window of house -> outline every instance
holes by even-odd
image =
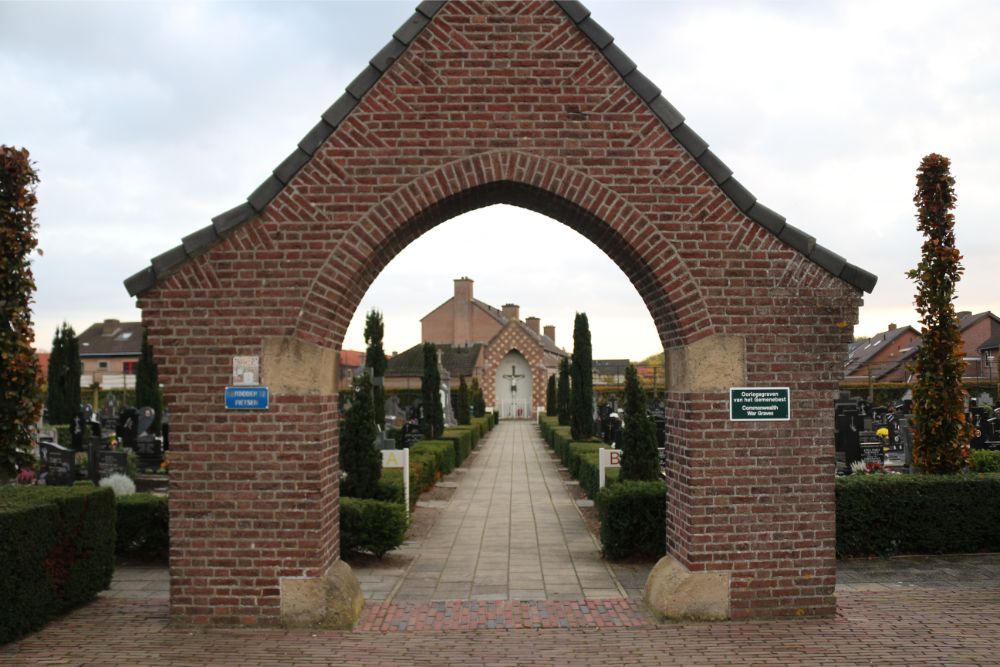
[[[104,361],[100,361],[98,364],[98,368],[104,369],[108,367],[108,362]]]
[[[124,361],[123,364],[123,374],[130,375],[135,375],[136,371],[137,361]]]

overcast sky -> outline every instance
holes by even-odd
[[[102,318],[140,319],[121,282],[214,216],[242,201],[287,154],[412,11],[417,2],[213,3],[13,3],[0,0],[0,143],[29,148],[41,177],[37,215],[42,256],[35,259],[37,346],[47,350],[57,325],[65,319],[79,332]],[[597,19],[755,195],[826,246],[880,276],[874,294],[866,296],[856,334],[873,334],[891,322],[914,325],[913,287],[903,274],[916,263],[920,246],[913,209],[914,174],[922,156],[933,151],[951,157],[958,191],[957,236],[967,270],[957,299],[960,310],[1000,310],[1000,236],[997,224],[1000,196],[1000,2],[691,2],[587,2]],[[386,349],[402,351],[419,341],[419,318],[452,294],[452,279],[465,274],[476,280],[476,296],[496,306],[509,301],[557,328],[557,343],[570,346],[573,312],[584,309],[590,317],[596,357],[642,358],[660,349],[652,320],[627,278],[595,246],[561,224],[516,208],[492,207],[447,222],[414,242],[377,278],[356,316],[344,347],[361,349],[363,311],[375,306],[386,314]],[[488,235],[494,252],[472,259],[467,249]],[[517,242],[526,233],[539,241],[532,247]]]

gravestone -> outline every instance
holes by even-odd
[[[395,450],[396,446],[395,439],[386,437],[386,432],[380,430],[377,435],[375,443],[377,449],[382,450]]]
[[[125,408],[119,412],[115,430],[117,438],[122,445],[126,447],[135,448],[138,434],[138,411],[134,408]]]
[[[162,444],[160,440],[151,434],[145,433],[137,437],[134,449],[138,457],[137,464],[138,468],[145,472],[151,471],[156,472],[159,468],[163,460],[162,455]]]
[[[82,411],[72,418],[70,425],[71,447],[74,451],[83,451],[84,446],[85,430],[86,420]]]
[[[138,409],[137,434],[146,434],[152,424],[155,420],[156,412],[152,407],[143,407]]]
[[[72,449],[66,448],[53,443],[41,442],[40,447],[41,468],[40,481],[47,485],[71,485],[76,481],[75,453]]]
[[[835,455],[837,471],[845,474],[850,471],[850,466],[855,462],[863,459],[860,444],[858,423],[861,417],[857,407],[857,402],[851,403],[841,403],[837,405],[835,415]]]
[[[982,407],[976,407],[971,409],[970,413],[968,417],[973,430],[970,446],[972,450],[985,449],[988,441],[991,412],[988,408]]]
[[[58,444],[58,431],[52,427],[47,427],[38,430],[38,435],[37,439],[39,443],[46,442],[54,444]]]
[[[884,444],[874,431],[862,431],[859,435],[862,460],[866,464],[876,464],[883,465],[885,461]]]
[[[115,451],[105,450],[99,452],[97,458],[97,466],[98,478],[101,479],[108,477],[113,474],[127,474],[127,453],[120,451]]]

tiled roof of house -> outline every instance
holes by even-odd
[[[849,376],[866,363],[889,343],[900,337],[906,332],[918,333],[912,326],[905,326],[881,332],[864,341],[859,341],[850,347],[844,370],[845,376]],[[900,355],[901,359],[905,355]]]
[[[103,322],[95,323],[78,336],[80,358],[104,356],[139,356],[142,348],[143,327],[141,322],[120,322],[116,320],[107,320]]]
[[[482,344],[475,344],[460,347],[443,344],[437,344],[437,348],[441,351],[441,362],[443,367],[455,378],[463,375],[467,377],[473,375]],[[387,361],[385,377],[419,377],[423,375],[423,344],[418,344],[413,347],[396,355]]]
[[[1000,348],[1000,332],[989,339],[979,346],[979,351],[994,350]]]
[[[758,201],[750,191],[732,176],[733,172],[708,148],[708,143],[692,130],[681,113],[661,94],[661,90],[644,75],[582,3],[575,0],[554,0],[569,18],[592,42],[627,84],[640,97],[676,140],[681,144],[746,216],[827,271],[860,290],[871,293],[878,278],[817,243],[814,237],[787,223],[785,218]],[[153,287],[159,279],[175,271],[190,258],[203,252],[222,237],[262,212],[270,202],[314,156],[319,148],[359,103],[366,93],[407,49],[444,4],[444,0],[423,0],[409,19],[395,32],[391,40],[370,60],[368,65],[346,88],[346,92],[323,114],[321,119],[299,143],[297,147],[243,203],[213,218],[212,224],[184,237],[181,244],[153,258],[149,266],[124,281],[130,295],[138,295]]]
[[[339,356],[340,364],[342,368],[357,368],[364,365],[366,353],[365,351],[349,350],[341,350]]]

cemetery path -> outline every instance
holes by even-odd
[[[542,600],[623,599],[626,593],[599,554],[599,545],[588,530],[533,421],[502,421],[479,446],[464,472],[458,474],[458,487],[431,530],[416,549],[415,557],[391,599],[397,602],[441,600]]]

